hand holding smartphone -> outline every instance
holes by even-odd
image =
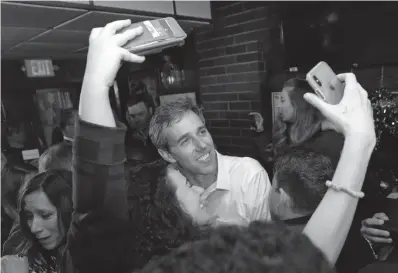
[[[309,84],[314,90],[315,94],[326,102],[330,104],[338,104],[341,100],[344,94],[344,84],[339,80],[334,72],[326,62],[321,61],[313,68],[306,74],[306,79]]]
[[[184,40],[187,36],[187,35],[175,19],[170,17],[165,18],[137,23],[132,24],[118,33],[121,33],[127,30],[135,28],[140,26],[144,29],[142,35],[138,36],[133,40],[129,41],[126,45],[122,46],[131,52],[138,55],[146,55],[158,53],[167,48],[175,46],[181,46],[185,44]]]

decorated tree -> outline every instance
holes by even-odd
[[[375,127],[377,140],[373,158],[370,166],[369,166],[372,176],[376,177],[380,184],[382,191],[388,194],[392,191],[393,188],[398,186],[398,117],[398,107],[396,99],[392,93],[387,88],[381,87],[370,94],[369,98],[372,104],[375,123]]]

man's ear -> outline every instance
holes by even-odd
[[[280,193],[281,199],[282,200],[284,204],[288,205],[289,207],[293,204],[290,203],[292,202],[291,198],[287,192],[282,188],[279,189]]]
[[[167,150],[160,148],[159,147],[158,152],[164,160],[172,164],[175,164],[177,162],[174,158]]]

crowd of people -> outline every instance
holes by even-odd
[[[273,156],[273,178],[256,159],[223,155],[216,148],[200,108],[188,100],[179,100],[153,108],[144,98],[129,103],[126,119],[129,128],[116,118],[109,99],[109,92],[122,62],[143,63],[146,57],[134,55],[121,46],[143,33],[140,27],[121,33],[117,31],[130,26],[130,19],[109,23],[105,27],[93,29],[90,35],[86,67],[74,129],[70,131],[70,121],[64,127],[63,140],[48,149],[40,158],[38,172],[7,175],[12,171],[2,164],[2,196],[2,208],[13,222],[2,249],[1,271],[6,273],[17,272],[35,273],[50,272],[176,272],[336,272],[335,266],[347,238],[359,200],[364,196],[362,189],[367,169],[376,141],[372,108],[366,92],[351,73],[337,75],[345,85],[343,100],[337,105],[327,104],[315,95],[304,81],[297,79],[286,81],[282,93],[282,116],[275,130],[273,144],[269,146]],[[393,213],[385,211],[363,220],[363,227],[358,231],[373,251],[375,258],[362,272],[374,272],[383,268],[383,272],[396,272],[398,265],[394,238],[382,225],[393,220]],[[140,192],[136,177],[131,174],[131,163],[144,160],[156,166],[151,182],[143,191],[148,198],[138,197],[131,202],[129,193]]]

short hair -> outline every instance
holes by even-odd
[[[60,129],[65,130],[66,126],[75,124],[78,115],[78,111],[77,109],[69,108],[71,109],[66,109],[62,110],[61,115]]]
[[[39,160],[39,164],[38,169],[40,174],[41,173],[50,169],[60,169],[72,171],[72,170],[73,145],[63,142],[56,144],[51,146],[40,156]]]
[[[297,273],[301,272],[312,273],[331,273],[336,271],[328,262],[323,253],[312,244],[308,237],[301,233],[297,233],[278,223],[270,223],[254,221],[248,227],[230,226],[225,226],[214,230],[212,234],[207,239],[185,244],[167,255],[148,264],[138,272],[143,273],[164,273],[168,272],[179,273],[209,273],[213,272],[224,273],[258,273],[272,272],[279,273]]]
[[[146,93],[137,94],[133,97],[135,98],[129,100],[126,105],[128,107],[135,105],[141,102],[143,102],[145,106],[149,109],[154,109],[155,107],[152,97],[147,93],[145,92]]]
[[[167,140],[163,132],[164,130],[173,124],[180,121],[188,112],[192,112],[199,116],[199,117],[205,124],[205,119],[203,115],[202,109],[195,104],[192,100],[188,98],[179,99],[178,100],[166,103],[160,106],[156,109],[154,114],[151,119],[149,129],[149,135],[154,146],[159,149],[161,148],[166,149],[168,148]]]
[[[307,148],[295,148],[284,154],[276,159],[274,171],[275,178],[277,179],[278,187],[284,189],[292,199],[292,209],[298,211],[314,211],[321,201],[327,190],[325,182],[332,179],[334,171],[331,161],[329,158],[319,153]]]

